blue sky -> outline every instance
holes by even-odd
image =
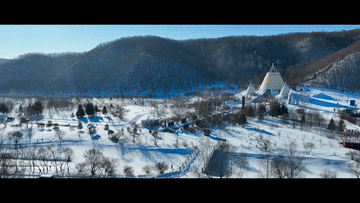
[[[45,53],[78,52],[88,51],[101,43],[110,41],[124,37],[135,36],[154,35],[178,40],[200,38],[215,38],[229,36],[251,35],[260,36],[275,35],[279,34],[300,32],[335,31],[348,30],[360,28],[360,25],[0,25],[0,58],[4,58],[11,59],[23,54],[35,52]]]

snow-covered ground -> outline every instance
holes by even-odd
[[[99,113],[97,117],[81,119],[84,129],[80,131],[75,128],[60,126],[60,130],[66,133],[61,143],[63,148],[71,148],[75,154],[74,159],[71,163],[70,172],[74,174],[77,172],[75,165],[84,161],[83,153],[89,149],[99,149],[104,155],[118,160],[117,175],[124,176],[123,170],[124,166],[131,166],[134,170],[135,177],[146,175],[142,168],[146,165],[154,166],[157,162],[164,162],[169,165],[169,169],[162,176],[152,170],[150,177],[175,178],[195,178],[199,177],[198,173],[204,166],[202,159],[203,153],[200,146],[207,142],[211,148],[223,139],[234,147],[233,156],[246,156],[249,163],[242,178],[258,178],[259,162],[262,158],[262,150],[257,141],[260,136],[270,141],[272,153],[277,153],[289,143],[295,142],[299,151],[304,154],[304,169],[303,174],[305,178],[320,178],[319,174],[325,169],[336,171],[338,178],[356,178],[348,170],[348,166],[355,162],[348,159],[344,154],[353,150],[339,146],[337,138],[329,139],[321,129],[315,128],[301,130],[299,125],[294,128],[292,124],[283,124],[280,119],[265,116],[265,120],[261,122],[256,118],[248,118],[248,123],[244,127],[238,126],[229,126],[224,129],[213,128],[210,136],[206,136],[200,131],[192,133],[179,131],[175,133],[160,132],[160,140],[154,146],[153,138],[148,129],[141,127],[135,142],[129,137],[123,146],[117,144],[110,140],[104,127],[107,122],[110,126],[109,130],[123,129],[127,134],[126,129],[133,121],[141,125],[141,121],[151,117],[152,108],[148,103],[144,106],[136,105],[127,100],[124,101],[105,99],[93,99],[93,103],[100,106],[114,104],[123,105],[128,112],[123,120]],[[311,97],[310,102],[297,105],[288,105],[289,112],[299,108],[304,108],[308,111],[319,111],[327,121],[334,117],[336,123],[339,119],[335,110],[342,105],[346,106],[348,95],[337,91],[306,87],[306,94]],[[33,135],[30,140],[26,135],[26,125],[19,127],[9,126],[19,121],[8,122],[7,128],[1,129],[4,144],[14,144],[14,140],[10,140],[6,136],[9,131],[20,130],[24,135],[17,144],[25,146],[36,144],[40,146],[59,145],[59,141],[55,136],[56,131],[51,128],[40,129],[34,123],[32,127]],[[76,107],[74,109],[61,111],[57,113],[46,110],[39,122],[47,123],[50,119],[53,123],[77,125],[78,119],[70,117],[71,113],[75,113]],[[92,122],[97,130],[96,139],[92,139],[86,131],[86,125]],[[307,156],[303,144],[307,142],[311,142],[316,146]],[[349,99],[355,99],[357,105],[360,101],[360,94],[349,94]],[[358,129],[358,127],[345,121],[347,128]],[[239,177],[235,166],[234,171],[230,177]],[[233,106],[242,104],[233,102]],[[18,108],[18,104],[13,107]]]

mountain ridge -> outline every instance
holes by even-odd
[[[321,69],[321,61],[358,42],[360,34],[360,29],[348,31],[332,32],[295,33],[261,37],[253,36],[234,36],[211,39],[176,40],[154,36],[139,36],[122,38],[101,44],[88,51],[80,53],[46,54],[26,54],[14,59],[8,60],[0,65],[0,94],[6,94],[13,92],[32,94],[56,95],[60,94],[107,96],[122,95],[168,95],[183,91],[195,91],[198,87],[220,83],[244,85],[248,84],[251,79],[255,84],[259,84],[273,62],[286,81],[302,81],[295,73],[301,71],[311,74]],[[320,64],[313,68],[316,63]]]

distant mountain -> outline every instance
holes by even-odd
[[[303,82],[311,75],[324,68],[331,61],[328,57],[340,55],[344,58],[347,53],[344,50],[356,47],[360,34],[360,30],[338,32],[298,33],[262,37],[250,36],[238,36],[210,39],[175,40],[153,36],[123,38],[102,44],[87,52],[79,53],[45,54],[27,54],[0,64],[0,94],[15,93],[53,95],[64,94],[106,96],[134,94],[132,95],[169,95],[181,91],[195,91],[197,87],[219,83],[236,84],[241,85],[248,84],[251,79],[254,84],[259,84],[273,62],[285,81],[292,81]]]
[[[11,59],[4,59],[0,58],[0,65],[1,65],[9,61]]]

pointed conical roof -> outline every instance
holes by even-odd
[[[280,95],[283,96],[287,96],[289,94],[290,90],[288,86],[286,85],[286,81],[280,92]]]
[[[255,90],[252,84],[251,85],[251,81],[247,89],[246,94],[246,95],[250,95],[255,93]]]
[[[259,89],[259,91],[264,90],[268,88],[272,89],[270,90],[279,91],[284,85],[284,83],[280,74],[275,68],[274,63],[273,63],[271,68],[267,74],[266,75]]]
[[[273,62],[272,65],[272,66],[270,70],[269,69],[269,73],[277,73],[278,72],[275,67]]]

